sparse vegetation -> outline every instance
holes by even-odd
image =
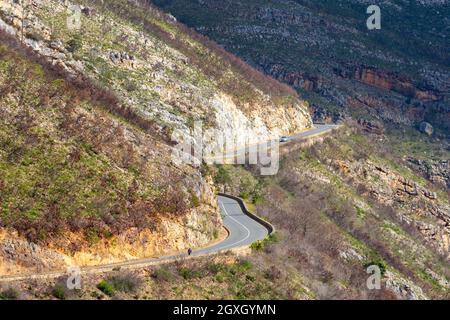
[[[201,69],[204,74],[213,79],[227,92],[240,101],[250,101],[258,97],[257,91],[258,89],[275,98],[290,96],[297,97],[297,93],[292,88],[269,77],[251,67],[234,55],[228,52],[214,42],[182,24],[173,21],[148,1],[139,1],[135,3],[146,10],[139,9],[139,7],[118,1],[100,2],[92,1],[105,10],[109,10],[132,21],[138,21],[145,30],[184,54],[189,58],[190,63]],[[234,77],[225,76],[230,68],[234,73]]]
[[[127,293],[132,293],[137,291],[142,284],[140,278],[134,274],[130,272],[118,272],[120,273],[110,276],[106,281],[107,285],[105,290],[111,292],[111,288],[113,288],[113,292],[115,291]]]
[[[366,268],[373,265],[378,266],[378,267],[380,270],[382,276],[385,275],[387,268],[386,264],[385,262],[381,260],[376,260],[378,261],[372,261],[366,264],[365,267]]]
[[[66,291],[66,290],[63,284],[57,284],[52,290],[52,295],[56,298],[60,300],[64,300],[67,298]]]
[[[0,300],[15,300],[19,299],[19,291],[14,288],[10,287],[1,291],[0,292]]]
[[[448,262],[436,246],[419,231],[415,222],[435,224],[436,206],[448,203],[448,192],[405,166],[404,154],[420,158],[449,159],[449,152],[433,139],[411,129],[386,127],[388,135],[369,134],[355,123],[322,143],[290,154],[283,158],[279,174],[271,178],[255,174],[257,166],[205,165],[198,167],[170,164],[171,134],[178,125],[190,128],[200,118],[209,126],[215,126],[215,114],[201,105],[222,95],[233,100],[245,115],[269,105],[282,108],[301,103],[293,89],[265,76],[219,46],[177,22],[145,1],[118,1],[79,0],[104,14],[97,20],[82,16],[85,27],[82,33],[73,33],[65,27],[66,12],[53,13],[49,5],[38,6],[36,15],[52,27],[52,40],[58,40],[75,60],[82,63],[86,75],[69,74],[60,63],[47,62],[0,30],[0,228],[17,230],[20,236],[40,245],[43,251],[56,248],[58,253],[73,254],[89,247],[115,245],[122,237],[143,244],[166,228],[165,219],[186,225],[187,213],[198,211],[203,220],[189,230],[217,239],[219,235],[204,210],[201,176],[213,178],[218,188],[243,198],[250,209],[277,226],[277,233],[250,245],[254,252],[243,260],[232,255],[183,261],[127,272],[116,269],[109,273],[86,276],[86,287],[73,295],[59,279],[49,287],[47,282],[37,290],[31,285],[22,286],[37,298],[47,297],[63,300],[81,297],[92,299],[116,298],[247,299],[382,299],[399,298],[386,288],[377,292],[365,290],[366,266],[378,265],[386,282],[392,276],[400,285],[407,280],[410,290],[420,287],[427,297],[448,299],[448,289],[439,278],[449,279]],[[18,299],[22,293],[11,288],[0,291],[0,299]],[[432,192],[417,200],[408,185],[428,188]],[[313,88],[306,93],[319,105],[328,103]],[[373,119],[348,99],[358,117]],[[330,4],[343,15],[353,14],[353,10]],[[283,76],[268,58],[264,66]],[[351,60],[353,55],[337,50],[332,53]],[[333,67],[334,77],[345,78],[344,71]],[[333,95],[327,83],[319,90]],[[314,46],[308,46],[311,54],[320,54]],[[31,39],[42,40],[42,35],[32,34]],[[411,103],[412,90],[404,93]],[[332,103],[333,112],[339,112],[340,108]],[[143,60],[149,63],[140,69]],[[183,234],[177,231],[163,234]]]
[[[126,131],[130,130],[142,135],[147,134],[139,130],[147,127],[129,110],[122,109],[114,95],[94,85],[88,81],[76,82],[65,80],[64,75],[38,58],[5,35],[3,44],[0,48],[0,84],[2,113],[0,135],[2,149],[0,153],[0,185],[2,192],[0,211],[0,225],[13,227],[33,242],[47,242],[63,236],[67,231],[84,233],[87,243],[94,244],[102,239],[109,238],[134,225],[140,228],[154,228],[153,215],[157,213],[172,215],[183,214],[188,207],[184,199],[188,196],[182,189],[182,177],[173,173],[170,185],[167,177],[151,181],[147,178],[154,169],[148,164],[141,161],[131,143],[126,141]],[[141,124],[137,130],[130,124],[119,122],[114,118],[119,114],[132,123]],[[197,207],[200,203],[197,198],[192,200]],[[45,128],[55,128],[50,135]],[[12,97],[18,97],[18,103],[13,102]],[[150,153],[148,148],[142,152]]]
[[[254,250],[258,251],[262,251],[266,249],[270,244],[276,243],[279,241],[276,233],[270,235],[263,240],[252,243],[251,248]]]
[[[291,275],[297,271],[306,278],[310,288],[318,294],[318,298],[352,298],[365,297],[391,299],[395,297],[388,289],[376,294],[358,289],[360,284],[366,282],[366,266],[373,264],[378,265],[384,275],[388,270],[412,280],[430,295],[440,297],[445,292],[444,288],[437,289],[435,282],[421,276],[422,264],[432,265],[434,270],[442,270],[439,256],[424,244],[423,238],[415,229],[400,222],[394,208],[379,203],[367,196],[369,187],[378,186],[385,182],[381,180],[364,184],[363,176],[360,180],[348,178],[346,163],[360,162],[360,166],[368,161],[374,161],[367,154],[383,154],[378,150],[392,147],[386,143],[369,143],[363,133],[350,133],[344,131],[325,140],[322,144],[303,149],[298,153],[292,153],[283,160],[280,171],[277,176],[270,179],[260,177],[252,174],[252,167],[243,174],[244,168],[226,167],[233,183],[226,188],[247,197],[242,179],[252,181],[245,175],[250,174],[254,180],[249,186],[260,185],[264,200],[256,205],[257,214],[274,224],[281,235],[275,243],[269,239],[252,243],[253,255],[264,257],[288,270]],[[398,166],[393,166],[388,162],[383,162],[383,167],[394,172],[398,170]],[[270,279],[279,277],[277,271],[269,272],[266,267],[266,277]],[[391,157],[398,164],[401,160],[392,155],[380,157],[384,159]],[[416,250],[422,252],[420,259],[414,258]],[[386,232],[386,221],[393,232]],[[314,281],[321,283],[321,287],[317,288]],[[341,288],[345,282],[345,291]],[[341,167],[334,163],[342,163]]]
[[[156,281],[161,282],[166,282],[171,281],[174,277],[174,276],[170,271],[170,270],[165,267],[162,267],[157,269],[153,272],[152,276]]]
[[[76,34],[67,42],[67,46],[66,47],[69,52],[74,53],[80,49],[82,48],[82,35],[80,34]]]

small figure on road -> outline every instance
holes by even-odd
[[[188,255],[190,256],[192,254],[192,250],[190,247],[188,250]]]

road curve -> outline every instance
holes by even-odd
[[[200,249],[194,249],[191,255],[192,257],[199,256],[226,251],[235,248],[250,246],[253,242],[264,239],[269,234],[269,230],[258,222],[244,213],[237,201],[225,196],[218,196],[218,202],[222,215],[224,225],[228,232],[228,237],[219,243]],[[86,270],[91,270],[99,268],[115,268],[125,266],[170,262],[175,260],[188,257],[188,252],[155,258],[148,258],[133,260],[105,265],[89,267],[86,267]]]
[[[264,239],[270,232],[267,228],[243,212],[239,204],[236,200],[223,196],[218,196],[218,203],[222,213],[223,223],[228,232],[228,237],[219,243],[212,245],[208,247],[195,250],[192,252],[191,257],[201,256],[216,253],[223,252],[235,248],[247,247],[256,241]],[[154,258],[148,258],[132,260],[122,262],[85,267],[80,270],[83,274],[109,271],[124,267],[143,267],[162,263],[169,262],[188,257],[187,252],[178,254]],[[15,281],[33,278],[54,278],[62,276],[66,274],[65,272],[57,271],[43,273],[12,276],[0,276],[0,282]]]
[[[218,203],[222,214],[224,226],[228,231],[228,237],[219,243],[207,247],[192,251],[191,257],[196,257],[204,255],[222,252],[235,248],[246,247],[256,241],[264,239],[270,232],[267,228],[243,212],[241,207],[236,200],[221,195],[218,198]],[[173,261],[188,257],[187,252],[163,257],[138,259],[121,262],[87,267],[83,267],[81,271],[83,274],[109,271],[123,267],[133,267],[138,268]],[[323,134],[330,131],[340,126],[334,125],[315,125],[315,127],[307,131],[290,136],[287,142],[299,140]],[[0,276],[0,282],[14,281],[35,278],[56,278],[67,274],[60,271],[35,274],[29,274],[17,276]],[[236,150],[232,153],[236,154]]]
[[[224,225],[228,232],[228,237],[219,243],[200,249],[194,249],[191,255],[193,257],[225,251],[235,248],[245,247],[251,245],[253,242],[264,239],[269,234],[269,230],[258,222],[244,213],[237,201],[225,196],[218,196],[218,202],[222,215]],[[127,266],[135,264],[142,264],[154,262],[167,262],[183,258],[188,256],[187,252],[183,253],[155,258],[147,258],[116,263],[102,266],[114,267]],[[87,269],[92,268],[96,268],[97,266],[92,267],[87,267]]]
[[[234,248],[248,246],[254,242],[263,239],[268,236],[269,230],[264,226],[243,212],[239,204],[236,200],[223,196],[219,196],[218,201],[222,214],[224,225],[229,232],[229,236],[223,241],[213,246],[195,251],[193,254],[205,254],[227,250]]]

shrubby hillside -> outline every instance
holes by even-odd
[[[448,39],[450,6],[448,1],[377,1],[381,11],[381,30],[369,31],[366,26],[368,1],[358,0],[335,1],[331,0],[306,0],[282,1],[251,0],[247,1],[231,0],[219,1],[153,0],[152,2],[174,15],[179,20],[220,43],[226,48],[260,70],[292,86],[311,103],[317,121],[334,121],[350,117],[374,121],[381,121],[417,128],[422,121],[430,122],[444,137],[449,135],[449,83],[450,47]]]
[[[224,232],[214,193],[215,187],[198,167],[172,163],[172,134],[176,129],[188,133],[195,121],[203,121],[206,128],[215,128],[232,139],[251,127],[250,133],[259,139],[300,131],[312,125],[306,103],[299,99],[295,91],[255,70],[211,41],[185,27],[166,14],[144,2],[128,1],[78,1],[35,0],[23,2],[0,1],[1,54],[0,75],[1,98],[0,202],[0,247],[1,273],[61,268],[67,264],[95,264],[148,256],[202,246],[223,236]],[[81,10],[78,18],[75,4]]]

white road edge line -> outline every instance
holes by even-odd
[[[228,245],[221,249],[222,250],[226,249],[227,248],[232,247],[246,240],[250,237],[250,231],[247,227],[237,220],[230,215],[223,204],[219,200],[219,203],[222,207],[227,216],[239,224],[247,231],[247,235],[245,238],[238,241],[232,244]]]

